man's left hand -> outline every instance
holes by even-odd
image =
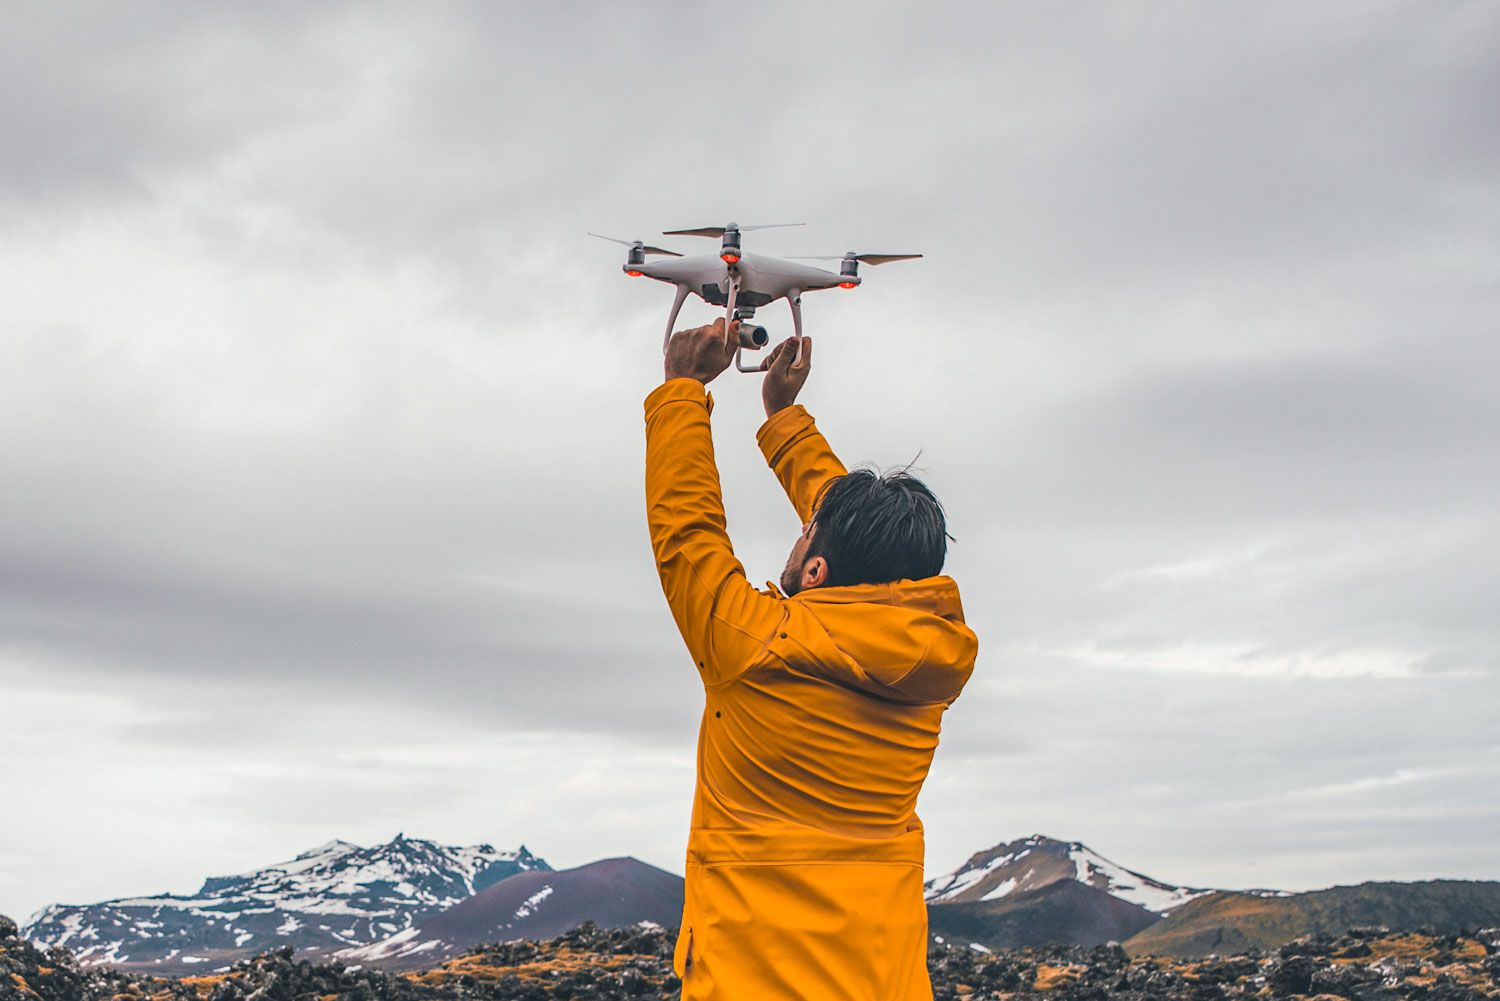
[[[675,332],[670,339],[664,361],[664,379],[691,378],[705,384],[709,383],[728,367],[739,347],[738,320],[730,324],[730,334],[726,339],[722,317],[711,325]]]

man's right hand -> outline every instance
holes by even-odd
[[[732,322],[726,337],[724,318],[719,318],[711,325],[674,332],[669,339],[664,358],[664,378],[668,381],[678,378],[692,378],[706,385],[724,371],[732,361],[738,348],[738,320]]]
[[[802,337],[801,342],[802,354],[800,362],[793,364],[797,354],[798,338],[789,338],[778,345],[762,364],[762,370],[766,372],[763,382],[762,394],[766,415],[768,419],[781,410],[793,405],[810,372],[812,346],[810,337]]]

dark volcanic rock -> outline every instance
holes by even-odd
[[[603,930],[589,923],[545,942],[522,941],[479,946],[430,970],[402,975],[332,963],[313,963],[286,948],[238,963],[224,973],[174,979],[82,966],[64,948],[43,952],[27,941],[4,935],[5,920],[0,917],[0,1001],[486,1001],[625,1001],[642,997],[677,999],[681,986],[671,971],[674,930],[632,928]],[[1484,967],[1496,958],[1494,937],[1367,933],[1307,938],[1271,953],[1187,960],[1130,956],[1117,945],[1086,947],[1056,944],[992,953],[953,943],[932,942],[928,958],[936,1001],[995,1001],[1017,998],[1059,1001],[1291,1001],[1298,999],[1365,1001],[1473,1001],[1500,996],[1500,985]],[[1347,957],[1362,944],[1370,948],[1369,957]]]
[[[1274,990],[1287,994],[1303,994],[1308,993],[1314,975],[1318,970],[1317,965],[1311,957],[1303,955],[1295,955],[1274,962],[1267,974],[1267,984]]]

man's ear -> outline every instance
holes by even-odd
[[[821,556],[815,556],[806,561],[804,565],[801,582],[802,590],[824,586],[828,579],[828,565],[825,558]]]

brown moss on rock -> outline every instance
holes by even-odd
[[[1382,929],[1355,929],[1342,936],[1311,935],[1276,949],[1190,960],[1128,955],[1122,947],[1055,945],[991,952],[956,943],[932,942],[928,956],[936,1001],[998,1001],[1021,998],[1071,1001],[1477,1001],[1500,997],[1500,928],[1459,935],[1392,934]],[[167,978],[80,965],[66,950],[43,951],[13,935],[0,940],[0,1001],[449,1001],[623,1001],[640,998],[678,999],[681,986],[670,967],[676,932],[668,929],[601,930],[588,924],[549,941],[501,943],[479,947],[431,969],[402,975],[300,959],[288,947],[210,974]]]

